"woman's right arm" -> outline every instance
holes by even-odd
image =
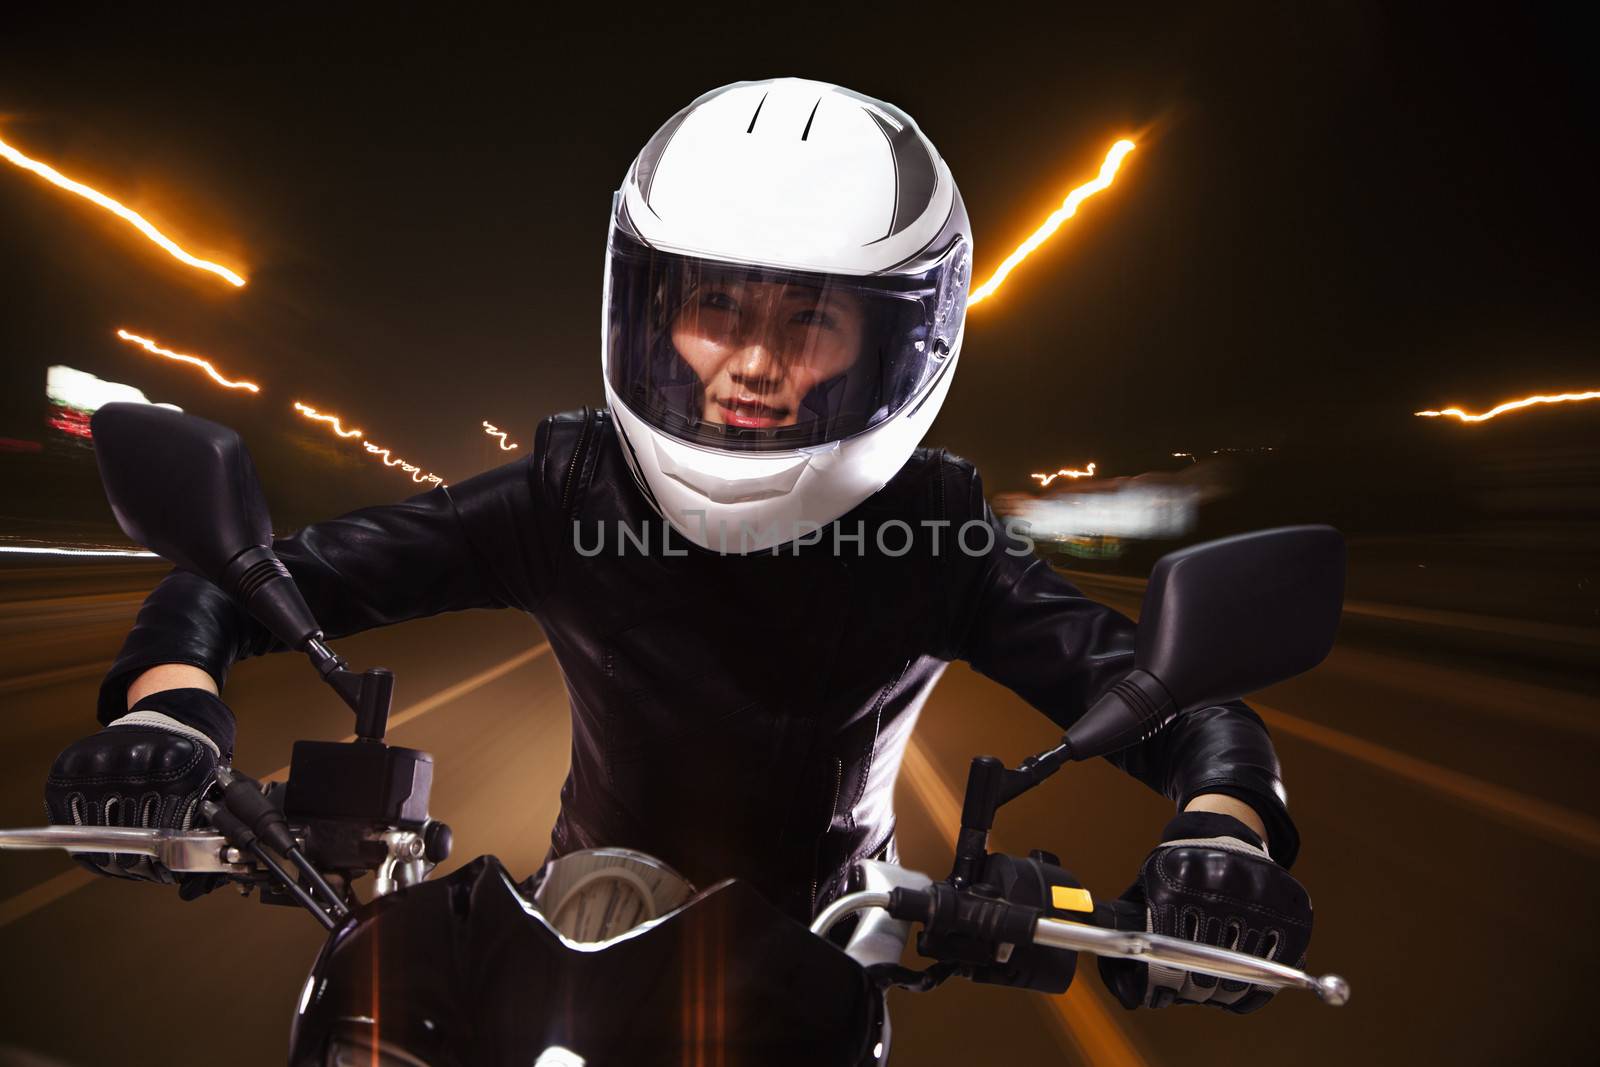
[[[217,695],[219,691],[211,676],[198,668],[185,664],[161,664],[146,670],[135,678],[128,687],[126,701],[129,708],[146,696],[175,689],[194,688],[203,689]]]
[[[540,597],[548,568],[539,538],[528,459],[486,473],[451,488],[440,487],[400,503],[369,508],[305,528],[274,543],[274,549],[294,579],[329,639],[416,618],[468,608],[515,606],[530,611]],[[168,576],[148,598],[103,685],[98,709],[100,722],[110,724],[141,699],[170,689],[197,688],[220,694],[230,666],[239,659],[282,649],[281,644],[216,586],[195,574],[179,571]]]
[[[212,582],[189,572],[174,571],[150,594],[101,689],[98,716],[105,728],[67,747],[55,760],[45,784],[46,807],[52,823],[132,826],[186,830],[196,824],[199,804],[219,765],[232,761],[235,718],[219,697],[229,667],[238,659],[284,647]],[[397,504],[371,508],[306,528],[273,544],[329,638],[410,619],[465,608],[513,606],[531,610],[542,597],[550,567],[542,545],[530,461],[524,460],[483,474],[449,490],[442,487]],[[78,860],[98,873],[124,878],[170,882],[173,876],[146,857],[83,855]]]

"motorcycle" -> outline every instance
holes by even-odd
[[[971,761],[951,874],[942,880],[878,859],[856,864],[846,891],[803,926],[737,879],[698,889],[656,858],[623,848],[586,849],[555,858],[520,884],[494,856],[480,857],[442,878],[427,877],[451,853],[451,828],[429,814],[432,755],[384,742],[394,677],[382,668],[357,673],[332,650],[286,568],[272,553],[271,525],[252,462],[237,433],[205,420],[146,405],[108,404],[91,424],[103,481],[117,521],[132,539],[222,587],[290,649],[299,649],[356,716],[354,741],[297,741],[286,782],[262,785],[233,767],[221,767],[201,807],[205,825],[188,831],[71,825],[0,832],[0,847],[149,856],[176,875],[226,880],[270,903],[302,907],[329,931],[299,998],[288,1045],[292,1067],[546,1067],[661,1062],[885,1064],[891,1041],[885,998],[890,987],[926,992],[953,977],[1059,995],[1074,979],[1078,953],[1141,961],[1274,988],[1307,990],[1334,1007],[1348,1001],[1349,985],[1336,975],[1315,976],[1280,962],[1143,931],[1144,919],[1121,902],[1098,900],[1047,851],[1016,857],[987,851],[998,808],[1072,762],[1113,753],[1158,733],[1184,709],[1233,698],[1307,671],[1330,651],[1343,601],[1343,539],[1329,527],[1292,527],[1231,537],[1175,552],[1157,562],[1145,595],[1133,671],[1104,694],[1055,746],[1010,768],[988,755]],[[903,964],[914,926],[921,968]]]

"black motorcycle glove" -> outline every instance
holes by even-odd
[[[200,688],[167,690],[141,699],[123,716],[104,729],[67,747],[55,760],[45,786],[46,809],[51,823],[96,826],[118,826],[186,830],[195,827],[200,799],[213,780],[219,762],[231,761],[235,728],[233,714],[217,696]],[[78,862],[93,872],[114,877],[171,883],[175,876],[150,857],[78,853]],[[197,895],[216,882],[211,876],[182,877],[184,897]]]
[[[1167,824],[1160,844],[1146,860],[1135,883],[1123,895],[1119,928],[1135,928],[1239,951],[1302,968],[1311,933],[1312,909],[1308,894],[1296,879],[1269,857],[1259,836],[1237,819],[1217,812],[1181,813]],[[1102,958],[1098,962],[1103,981],[1127,1009],[1190,1003],[1210,1004],[1240,1014],[1256,1011],[1275,995],[1273,989],[1130,960]]]

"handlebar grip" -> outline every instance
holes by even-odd
[[[1141,905],[1134,902],[1117,899],[1108,900],[1096,899],[1090,920],[1091,924],[1108,930],[1129,931],[1144,931],[1146,927],[1146,909]]]
[[[888,911],[892,917],[919,923],[924,927],[918,939],[919,952],[935,959],[980,964],[993,963],[997,948],[1003,944],[1024,945],[1033,943],[1035,927],[1042,912],[1036,908],[958,890],[946,883],[935,883],[924,890],[894,889],[889,894]]]

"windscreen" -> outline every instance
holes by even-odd
[[[933,266],[918,274],[855,276],[785,271],[731,264],[650,249],[625,233],[615,232],[609,259],[606,372],[614,392],[634,413],[661,430],[686,441],[739,451],[793,449],[844,439],[880,423],[920,396],[938,375],[954,350],[966,294],[966,244],[958,239]]]

